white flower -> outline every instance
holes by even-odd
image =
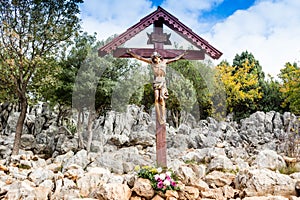
[[[161,173],[159,177],[161,180],[165,180],[166,176],[163,172],[162,175]]]
[[[158,180],[160,177],[160,175],[156,174],[154,176],[155,180]]]
[[[169,186],[170,185],[170,181],[168,180],[164,180],[163,184],[164,182],[164,185]]]
[[[161,173],[162,172],[162,168],[160,167],[158,168],[157,169],[158,173]]]
[[[166,174],[167,176],[171,177],[172,173],[169,171],[167,171]]]

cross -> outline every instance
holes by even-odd
[[[223,54],[195,33],[189,28],[182,23],[175,17],[159,6],[157,10],[142,18],[138,23],[127,29],[127,31],[121,34],[110,42],[99,49],[99,56],[104,56],[112,51],[114,57],[125,58],[133,57],[144,61],[151,64],[154,74],[154,82],[153,84],[155,96],[156,124],[156,157],[157,165],[161,167],[167,167],[167,159],[166,152],[167,148],[166,143],[165,105],[165,99],[167,98],[168,94],[164,78],[165,78],[165,69],[167,64],[182,58],[190,60],[204,60],[206,54],[215,59],[217,59]],[[163,32],[163,26],[164,24],[176,32],[182,37],[199,49],[197,50],[185,50],[187,51],[176,49],[164,49],[164,45],[170,45],[171,43],[169,39],[172,36]],[[132,48],[130,49],[119,47],[151,24],[153,24],[153,33],[147,33],[148,37],[147,44],[153,44],[153,48]],[[156,63],[153,59],[160,59],[161,64]],[[154,52],[159,56],[154,56]]]
[[[166,71],[167,64],[176,61],[180,59],[189,53],[178,50],[176,52],[181,52],[181,54],[173,58],[167,59],[160,55],[159,51],[168,57],[169,57],[167,53],[163,50],[165,45],[170,45],[171,43],[169,39],[172,34],[163,33],[163,24],[162,20],[154,21],[154,30],[151,34],[147,33],[148,37],[148,41],[147,44],[153,44],[154,46],[153,52],[150,58],[144,57],[136,53],[131,50],[127,50],[127,53],[131,56],[137,59],[145,62],[151,65],[152,69],[154,73],[154,77],[153,86],[155,98],[156,126],[156,161],[158,166],[163,167],[167,167],[167,159],[166,128],[166,110],[165,101],[168,97],[168,92],[165,79]]]

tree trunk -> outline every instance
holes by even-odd
[[[88,122],[87,129],[88,139],[86,149],[89,154],[91,146],[93,136],[92,127],[95,117],[95,114],[92,108],[91,110],[90,108],[89,113]]]
[[[84,115],[82,111],[83,110],[78,110],[78,116],[77,127],[77,131],[79,142],[78,140],[79,149],[83,149],[84,147],[84,143],[82,133],[82,128],[84,119]]]
[[[24,122],[26,117],[27,109],[28,106],[27,99],[24,92],[24,94],[19,95],[22,97],[20,97],[21,111],[17,122],[16,129],[15,137],[13,146],[12,155],[18,155],[19,153],[20,144],[21,140],[21,137],[23,129]]]

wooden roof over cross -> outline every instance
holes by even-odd
[[[207,54],[214,59],[218,59],[223,54],[211,45],[205,40],[192,31],[193,30],[182,23],[174,16],[159,6],[156,11],[155,11],[143,18],[136,24],[129,28],[123,33],[115,38],[110,42],[98,50],[99,56],[104,56],[112,52],[115,57],[132,57],[126,53],[127,48],[120,48],[120,46],[148,27],[153,24],[155,30],[155,27],[162,27],[163,24],[167,26],[172,30],[179,34],[182,37],[201,50],[187,50],[188,54],[184,56],[185,59],[196,60],[200,60],[204,59],[204,54]],[[176,56],[184,50],[169,50],[163,49],[163,45],[158,45],[154,44],[154,48],[142,48],[130,49],[134,52],[144,57],[150,57],[153,51],[157,51],[165,58],[171,58]]]

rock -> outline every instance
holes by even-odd
[[[196,188],[201,192],[201,191],[205,191],[205,190],[209,189],[209,185],[204,181],[201,179],[192,179],[191,184],[190,182],[190,186],[192,186]]]
[[[51,188],[50,188],[39,186],[40,187],[36,187],[34,190],[35,199],[40,200],[48,200],[51,195]]]
[[[201,197],[203,198],[214,199],[221,200],[225,200],[227,199],[223,196],[223,192],[221,188],[216,188],[214,189],[208,189],[204,191],[201,192]]]
[[[238,190],[235,189],[230,186],[226,185],[223,187],[222,188],[224,197],[226,198],[224,199],[230,199],[234,198],[237,193],[238,195]]]
[[[155,194],[153,188],[152,188],[150,180],[141,178],[139,178],[135,181],[133,189],[132,187],[132,191],[133,191],[138,195],[142,197],[145,197],[147,199],[151,199],[154,195]]]
[[[33,183],[28,180],[23,180],[25,181],[16,181],[10,185],[9,189],[6,195],[5,195],[8,200],[21,199],[32,199],[32,200],[36,199],[35,192],[35,187],[34,183]]]
[[[246,197],[242,199],[245,200],[288,200],[290,199],[282,196],[266,196],[268,197],[262,196],[255,196],[253,197]]]
[[[165,194],[167,200],[175,200],[179,198],[178,192],[173,190],[167,190]]]
[[[89,168],[87,173],[85,173],[82,177],[77,180],[77,185],[80,191],[80,195],[81,195],[84,197],[86,197],[100,185],[107,183],[110,178],[111,174],[109,171],[109,170],[103,168],[97,167],[93,168]]]
[[[273,119],[276,112],[274,111],[269,111],[271,112],[267,112],[265,115],[265,122],[264,120],[265,127],[265,131],[268,132],[273,132]]]
[[[152,134],[147,131],[143,130],[145,131],[136,132],[132,132],[129,137],[129,141],[131,146],[137,145],[141,145],[144,149],[145,148],[149,146],[154,146],[155,142],[155,135]]]
[[[210,172],[210,171],[219,170],[232,172],[232,171],[236,170],[231,160],[225,156],[219,155],[221,156],[218,156],[212,159],[208,166],[208,167],[207,171]]]
[[[271,194],[281,196],[287,196],[296,194],[295,189],[295,183],[296,181],[287,175],[277,173],[267,169],[250,169],[248,170],[240,171],[236,177],[235,182],[235,188],[238,189],[247,196],[264,196],[267,194]]]
[[[81,150],[79,151],[73,156],[67,160],[64,164],[62,171],[65,172],[69,167],[73,165],[77,165],[81,167],[82,168],[86,168],[87,166],[90,162],[89,158],[87,154],[87,151],[85,150]]]
[[[184,151],[189,148],[188,143],[188,136],[186,135],[181,134],[177,134],[172,137],[167,137],[167,148],[171,148],[172,147],[181,151]]]
[[[295,189],[297,198],[298,197],[300,197],[300,181],[297,181],[295,184]]]
[[[213,171],[205,176],[205,181],[208,185],[213,186],[222,187],[226,185],[231,185],[233,182],[236,176],[234,174],[230,173],[226,173],[218,171]]]
[[[109,139],[108,143],[114,145],[121,147],[122,146],[129,143],[129,137],[126,135],[112,135]]]
[[[190,135],[191,131],[191,127],[186,125],[187,124],[182,123],[184,124],[180,124],[178,128],[178,132],[176,133],[183,135]]]
[[[181,190],[180,189],[179,194],[182,193],[183,193],[183,197],[184,196],[188,199],[197,199],[199,197],[199,193],[200,194],[198,189],[194,187],[190,186],[186,186]]]
[[[164,200],[164,198],[163,198],[159,195],[158,194],[154,196],[151,200]]]
[[[30,173],[28,178],[37,185],[38,185],[44,181],[47,180],[52,180],[54,178],[54,174],[53,171],[42,168],[37,168],[33,170],[32,173]]]
[[[30,134],[22,134],[21,139],[21,145],[20,143],[21,148],[23,148],[25,150],[29,150],[33,149],[33,148],[35,145],[35,140],[36,142],[34,135]]]
[[[278,129],[279,130],[283,128],[283,124],[282,117],[280,113],[276,112],[274,115],[273,120],[273,125],[274,129]]]
[[[252,164],[252,166],[256,166],[259,168],[267,168],[273,170],[278,170],[283,168],[287,166],[286,165],[285,161],[282,156],[278,155],[275,151],[271,150],[263,150],[259,152]]]
[[[65,168],[64,177],[65,177],[74,181],[76,181],[80,178],[84,176],[84,171],[82,167],[78,165],[74,164],[71,164],[73,165],[69,165],[66,170]]]
[[[187,185],[191,183],[192,181],[193,183],[193,180],[198,178],[197,175],[191,167],[184,165],[179,167],[178,174],[179,178],[183,181],[183,183]]]
[[[10,166],[8,167],[10,175],[14,178],[18,180],[26,180],[28,176],[31,172],[31,170],[24,169],[20,169],[17,167],[12,167]]]
[[[126,185],[125,184],[111,183],[101,185],[99,189],[95,190],[92,194],[92,198],[95,198],[105,200],[129,200],[131,196],[131,192],[130,188]]]

